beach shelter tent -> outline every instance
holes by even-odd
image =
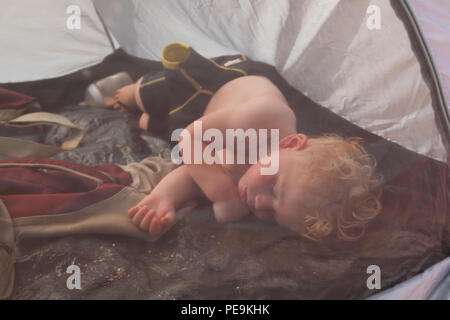
[[[162,47],[168,43],[177,41],[189,44],[203,55],[211,57],[241,53],[248,57],[274,66],[292,88],[324,109],[319,118],[307,117],[298,119],[300,129],[314,135],[332,128],[343,134],[362,135],[369,140],[368,150],[375,154],[388,187],[383,196],[388,211],[365,237],[370,237],[384,228],[390,228],[392,237],[368,242],[358,247],[364,259],[342,260],[364,273],[359,279],[368,278],[367,266],[380,264],[382,288],[369,288],[366,282],[343,289],[323,287],[320,294],[304,294],[299,283],[288,277],[275,284],[265,283],[272,294],[255,297],[326,298],[332,297],[351,298],[448,298],[448,272],[450,268],[449,251],[450,211],[448,207],[448,158],[450,130],[449,104],[450,98],[450,4],[443,0],[402,0],[398,1],[376,0],[323,1],[309,0],[252,1],[248,0],[141,0],[127,1],[109,0],[41,1],[37,3],[20,0],[5,4],[0,13],[0,42],[2,46],[0,64],[0,87],[37,97],[45,111],[59,112],[61,106],[79,103],[89,82],[119,71],[122,62],[134,78],[147,66],[145,59],[158,61]],[[240,297],[253,297],[256,289],[237,276],[233,281],[246,283],[227,295],[199,293],[200,297]],[[342,268],[340,282],[355,281],[335,256],[336,269]],[[255,260],[234,272],[262,268]],[[333,280],[329,273],[316,281]],[[297,101],[294,93],[289,101],[291,105]],[[402,257],[400,245],[407,246]],[[380,260],[381,252],[390,252]]]

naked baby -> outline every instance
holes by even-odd
[[[333,135],[312,138],[297,132],[296,117],[280,90],[268,79],[261,76],[247,75],[245,71],[246,57],[242,56],[220,65],[216,62],[198,55],[193,49],[181,44],[172,44],[163,49],[162,61],[167,73],[140,78],[137,83],[118,90],[113,108],[141,111],[140,128],[151,131],[152,118],[171,121],[170,117],[179,111],[188,112],[190,105],[204,105],[194,121],[187,122],[179,143],[184,163],[163,178],[150,194],[128,212],[131,221],[142,229],[154,236],[163,232],[175,222],[177,209],[190,200],[205,197],[211,201],[216,220],[221,223],[237,221],[250,213],[263,220],[274,222],[310,239],[319,240],[332,235],[348,240],[358,239],[363,233],[366,226],[381,210],[379,195],[375,190],[379,182],[375,176],[373,160],[361,145],[359,139],[346,139]],[[265,131],[267,135],[258,135],[256,144],[249,145],[249,136],[244,140],[244,163],[238,163],[239,145],[220,141],[222,149],[212,152],[217,162],[194,161],[195,153],[202,155],[209,144],[194,134],[195,128],[199,123],[204,131],[211,129],[226,141],[226,130],[235,129]],[[157,98],[153,99],[146,91],[146,84],[152,85],[164,82],[166,87],[177,86],[177,93],[183,93],[184,98],[171,105],[162,115],[151,109],[159,109]],[[263,170],[275,162],[277,171],[270,174],[263,174]],[[265,148],[272,145],[275,132],[277,141],[277,148]],[[206,73],[210,80],[198,70],[212,68]],[[253,151],[258,157],[252,162],[249,156]],[[181,88],[181,78],[188,88]],[[203,96],[206,100],[196,99]]]

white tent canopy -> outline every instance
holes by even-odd
[[[295,1],[289,0],[252,2],[245,0],[221,1],[202,0],[190,1],[140,1],[96,0],[95,2],[107,26],[127,52],[144,58],[159,59],[160,50],[167,43],[177,41],[188,43],[203,55],[214,56],[241,52],[254,59],[273,64],[291,84],[312,99],[365,129],[400,144],[409,149],[439,160],[446,160],[446,151],[435,123],[435,115],[431,105],[430,90],[422,76],[419,63],[411,47],[407,32],[387,0],[359,1],[319,1],[315,0]],[[90,0],[62,1],[43,0],[38,3],[22,0],[5,5],[0,13],[0,38],[6,50],[2,50],[0,82],[18,82],[57,77],[98,63],[112,51],[109,40]],[[448,95],[449,65],[444,56],[448,51],[448,41],[438,31],[448,32],[443,6],[449,6],[443,2],[427,5],[420,1],[413,1],[431,41],[439,63],[439,74],[443,82],[444,91]],[[69,29],[66,24],[71,14],[66,8],[74,4],[78,6],[81,14],[80,29]],[[381,29],[369,29],[367,22],[370,17],[369,7],[375,5],[380,9]],[[429,18],[431,14],[441,18],[437,21]]]
[[[149,59],[159,60],[160,51],[165,44],[176,41],[187,43],[205,56],[215,56],[238,53],[274,65],[293,86],[316,102],[365,129],[414,151],[438,160],[447,161],[447,153],[442,132],[436,123],[437,114],[432,103],[432,88],[427,83],[403,21],[399,19],[389,0],[262,0],[258,1],[244,0],[134,0],[130,1],[112,0],[42,0],[38,1],[16,0],[3,3],[0,12],[0,42],[2,46],[0,64],[0,83],[22,82],[59,77],[99,63],[116,48],[121,47],[130,54]],[[450,2],[446,0],[404,0],[411,8],[428,50],[442,95],[442,101],[449,109],[450,93],[450,17]],[[71,4],[80,8],[80,28],[70,29],[66,23],[73,13],[66,10]],[[381,29],[370,29],[367,24],[372,14],[370,8],[379,8]],[[103,24],[96,11],[112,34],[112,44]]]
[[[443,91],[447,105],[447,107],[450,111],[450,43],[449,39],[450,29],[450,21],[449,17],[450,11],[450,6],[448,1],[442,0],[425,1],[415,0],[410,0],[409,2],[413,10],[419,26],[424,36],[425,40],[433,58]]]
[[[78,1],[58,1],[46,0],[37,2],[24,0],[19,0],[7,3],[2,3],[2,10],[0,10],[0,38],[2,45],[0,64],[0,83],[31,81],[62,76],[99,63],[103,60],[105,56],[111,53],[112,49],[93,4],[90,0]],[[80,8],[81,16],[81,29],[69,29],[66,22],[70,16],[67,11],[71,4],[75,4]]]

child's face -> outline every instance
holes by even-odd
[[[261,175],[261,163],[259,162],[250,167],[241,178],[238,184],[239,193],[243,202],[247,204],[252,212],[260,219],[268,221],[275,221],[281,226],[286,227],[300,234],[305,233],[304,216],[300,207],[304,193],[299,189],[299,185],[306,185],[306,183],[299,183],[298,178],[293,176],[292,172],[299,169],[299,161],[295,159],[292,153],[300,151],[289,149],[280,149],[279,154],[279,169],[277,174],[273,175]]]

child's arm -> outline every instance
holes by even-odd
[[[192,163],[186,166],[192,178],[207,198],[212,202],[215,215],[217,221],[222,223],[240,220],[249,213],[248,207],[241,201],[237,187],[229,175],[223,169],[221,165],[215,164],[194,164],[194,148],[195,138],[193,128],[193,123],[185,129],[190,133],[190,147],[191,145],[190,159],[183,151],[183,160],[187,163]],[[226,121],[223,114],[218,112],[203,117],[200,119],[202,122],[202,128],[204,131],[210,128],[214,128],[224,132],[226,127]],[[201,151],[203,156],[203,151],[206,144],[201,141],[195,142],[202,146]]]
[[[197,187],[185,165],[182,165],[165,176],[156,186],[149,195],[148,195],[134,207],[129,210],[128,214],[132,222],[140,228],[154,236],[160,234],[163,230],[168,228],[176,222],[176,210],[188,201],[202,197],[201,190]]]
[[[241,201],[238,189],[231,177],[224,171],[221,165],[215,164],[191,164],[186,166],[192,179],[203,193],[213,204],[213,208],[216,220],[220,223],[232,222],[240,220],[249,213],[248,207]]]
[[[151,193],[152,194],[167,198],[173,205],[175,209],[179,209],[181,207],[187,202],[202,197],[201,191],[196,184],[192,178],[186,165],[181,165],[172,171],[163,178],[156,186]],[[145,199],[141,201],[141,202],[145,202]]]
[[[192,177],[189,170],[189,166],[182,165],[164,177],[151,192],[137,205],[129,210],[128,214],[132,222],[151,235],[156,236],[175,223],[176,219],[176,210],[188,201],[197,199],[203,196],[201,189],[196,183]],[[239,197],[228,200],[220,200],[214,201],[213,208],[217,222],[229,222],[239,220],[248,213],[248,209],[241,201]],[[216,196],[208,192],[209,195],[216,199]],[[201,182],[201,186],[208,188]]]
[[[213,208],[216,220],[220,223],[233,222],[238,221],[245,217],[245,216],[249,214],[249,210],[247,206],[244,205],[239,197],[233,199],[221,201],[217,201],[213,203]]]

